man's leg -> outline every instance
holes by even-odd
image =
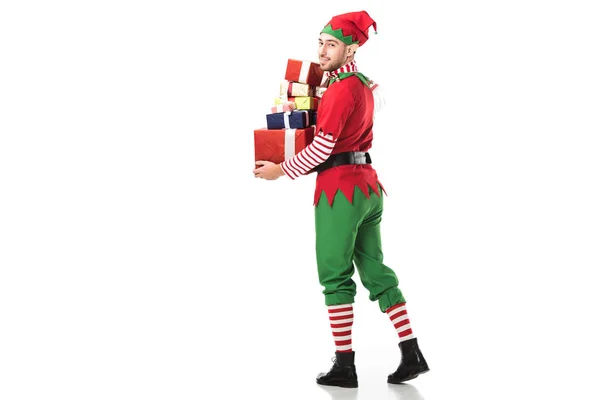
[[[316,252],[319,281],[324,288],[323,292],[336,348],[336,360],[329,373],[321,373],[317,378],[317,383],[325,385],[348,387],[358,387],[351,340],[353,317],[353,305],[356,292],[356,285],[352,278],[354,272],[353,259],[354,245],[359,225],[363,218],[364,209],[351,204],[342,192],[338,192],[331,207],[323,193],[315,209],[316,245]]]
[[[399,337],[399,345],[402,357],[402,362],[396,371],[388,377],[388,383],[400,383],[414,378],[420,374],[428,371],[428,366],[419,349],[411,327],[406,308],[404,296],[398,286],[398,279],[393,270],[384,264],[380,230],[380,226],[383,210],[383,199],[372,192],[369,199],[362,200],[370,204],[369,213],[359,228],[356,236],[354,259],[361,281],[370,294],[369,298],[373,301],[378,301],[380,310],[388,315]]]
[[[325,303],[328,306],[353,303],[356,292],[356,285],[352,278],[354,271],[353,259],[354,247],[359,225],[363,217],[362,210],[353,206],[345,197],[342,192],[338,191],[330,207],[324,193],[315,207],[316,257],[319,280],[324,289]]]
[[[355,197],[355,204],[367,210],[366,216],[358,228],[355,242],[354,261],[362,283],[369,292],[369,300],[378,302],[381,312],[386,312],[390,307],[404,303],[405,299],[399,287],[399,282],[397,276],[393,270],[384,264],[380,228],[383,210],[383,199],[371,190],[369,200],[363,195]]]

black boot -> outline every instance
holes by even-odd
[[[388,383],[398,384],[415,378],[420,374],[428,372],[429,370],[428,366],[418,346],[416,337],[399,343],[399,347],[401,352],[401,362],[396,371],[388,376]]]
[[[354,363],[354,358],[355,354],[353,350],[352,352],[336,352],[333,366],[328,373],[321,373],[317,376],[316,381],[318,384],[330,386],[337,386],[347,388],[357,388],[358,384],[356,371]]]

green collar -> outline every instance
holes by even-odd
[[[371,80],[363,74],[360,72],[343,72],[336,75],[337,76],[332,76],[329,80],[329,85],[331,85],[336,82],[340,81],[351,76],[355,75],[368,87],[372,86],[371,85]]]

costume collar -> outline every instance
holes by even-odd
[[[331,72],[327,72],[326,76],[327,78],[327,87],[334,83],[354,75],[358,77],[367,87],[372,88],[374,83],[373,81],[360,72],[359,72],[355,61],[354,60]]]
[[[357,69],[356,61],[352,61],[339,68],[335,70],[330,72],[328,70],[327,75],[327,80],[330,81],[333,79],[336,80],[340,77],[338,76],[343,73],[358,72],[358,67]]]

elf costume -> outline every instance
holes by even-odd
[[[317,383],[345,387],[358,387],[351,336],[353,320],[353,305],[357,287],[352,278],[355,266],[362,283],[367,290],[371,301],[377,301],[381,312],[387,313],[398,334],[402,360],[397,370],[388,376],[388,383],[401,383],[428,371],[428,367],[414,337],[407,314],[404,296],[398,286],[399,282],[395,272],[384,264],[380,232],[380,224],[382,217],[384,188],[371,164],[369,151],[373,140],[374,100],[373,91],[376,85],[359,71],[355,62],[351,61],[335,71],[327,71],[328,87],[320,102],[314,141],[294,157],[283,162],[281,166],[286,175],[292,179],[313,172],[317,172],[314,197],[315,215],[317,268],[324,295],[336,348],[336,359],[330,371],[317,376]],[[333,17],[321,31],[348,45],[356,43],[361,46],[368,40],[368,30],[372,25],[376,33],[376,24],[365,11],[347,13]]]

